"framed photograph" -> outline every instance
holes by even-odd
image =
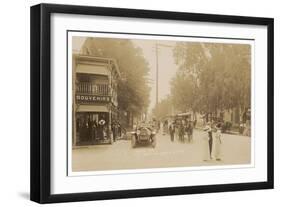
[[[47,4],[31,6],[31,200],[41,203],[112,199],[232,191],[263,189],[273,189],[273,94],[273,19],[269,18],[187,13],[160,11]]]

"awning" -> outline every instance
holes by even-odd
[[[106,106],[92,105],[79,105],[77,111],[78,112],[109,112],[108,108]]]
[[[187,113],[182,113],[176,115],[178,116],[191,116],[191,112],[185,112]]]
[[[100,75],[108,75],[106,76],[110,75],[110,71],[108,70],[107,66],[103,65],[99,65],[85,64],[78,64],[76,70],[77,73],[95,74]]]

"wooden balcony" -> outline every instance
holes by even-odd
[[[76,94],[87,95],[95,95],[110,96],[110,88],[108,84],[94,84],[86,82],[81,82],[76,84]]]

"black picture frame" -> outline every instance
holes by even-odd
[[[40,4],[31,7],[31,19],[30,23],[31,27],[30,45],[31,49],[30,59],[31,65],[31,129],[31,135],[30,140],[31,144],[30,159],[31,163],[30,174],[30,199],[35,202],[42,203],[64,202],[127,198],[187,194],[218,192],[263,189],[272,189],[274,185],[274,142],[273,138],[274,134],[274,68],[274,20],[270,18],[251,17],[188,13],[161,11],[110,8],[66,5],[47,4]],[[50,141],[51,119],[51,95],[50,46],[50,37],[51,27],[50,16],[54,13],[60,13],[90,15],[121,17],[146,18],[168,20],[192,21],[196,22],[241,24],[250,25],[262,25],[267,26],[267,57],[268,61],[267,66],[267,91],[268,95],[267,100],[267,111],[268,115],[267,120],[267,181],[263,182],[256,182],[232,184],[174,187],[147,189],[126,190],[118,191],[94,192],[67,194],[50,194],[50,174],[51,166],[50,153],[51,145]]]

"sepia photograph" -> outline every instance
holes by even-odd
[[[274,189],[274,25],[274,18],[259,17],[153,10],[75,5],[41,4],[31,7],[30,54],[30,118],[30,200],[43,203],[100,200],[160,196],[267,189]]]
[[[226,39],[202,37],[173,37],[141,35],[116,35],[92,33],[85,35],[71,35],[71,43],[72,65],[68,70],[73,80],[69,80],[72,100],[70,104],[72,112],[69,116],[71,133],[69,134],[71,145],[69,160],[72,172],[81,172],[146,169],[195,167],[246,166],[253,162],[253,143],[251,105],[253,46],[253,41],[245,39]]]

